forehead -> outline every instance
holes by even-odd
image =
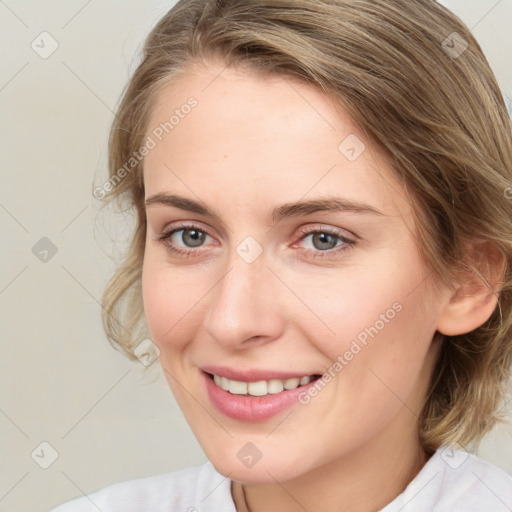
[[[176,189],[208,196],[215,200],[230,194],[244,194],[248,199],[259,200],[259,208],[267,202],[279,203],[297,200],[305,195],[337,195],[370,202],[377,208],[390,214],[408,210],[404,192],[397,182],[386,154],[369,140],[347,113],[320,90],[310,85],[281,76],[263,77],[249,72],[212,65],[207,68],[197,66],[163,88],[157,97],[148,125],[147,135],[155,140],[155,146],[145,158],[144,174],[147,196]]]

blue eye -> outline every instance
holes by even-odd
[[[158,239],[160,241],[171,251],[176,253],[185,255],[194,252],[199,252],[197,248],[200,249],[209,235],[204,231],[193,225],[182,226],[164,232]]]
[[[305,228],[301,230],[302,236],[298,242],[302,242],[305,246],[302,250],[306,257],[310,256],[316,258],[325,258],[337,256],[339,252],[350,249],[356,242],[348,238],[333,230],[325,229],[308,229]],[[166,247],[170,251],[176,254],[187,256],[198,256],[209,249],[203,245],[206,245],[207,238],[212,238],[206,232],[195,225],[183,225],[169,230],[165,232],[158,238]]]
[[[332,259],[338,257],[340,252],[349,250],[356,244],[355,240],[350,239],[335,231],[326,228],[318,229],[308,229],[306,228],[302,230],[303,235],[300,241],[303,243],[309,240],[303,252],[304,252],[306,256],[310,256],[316,259],[323,258],[330,258]]]
[[[193,228],[186,228],[175,231],[174,234],[182,232],[181,237],[181,241],[188,247],[197,247],[202,245],[207,235],[203,232],[197,229]]]
[[[330,250],[338,246],[339,242],[343,242],[340,236],[331,234],[332,233],[318,231],[309,233],[303,240],[305,240],[310,237],[314,249],[321,251]]]

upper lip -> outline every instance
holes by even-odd
[[[222,366],[205,366],[200,368],[203,372],[227,378],[231,380],[243,382],[253,382],[276,379],[283,380],[307,376],[318,375],[314,373],[306,371],[302,373],[300,372],[288,372],[272,370],[254,369],[248,369],[244,370]]]

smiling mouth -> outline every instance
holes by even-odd
[[[252,382],[247,382],[232,380],[225,377],[207,373],[210,378],[214,382],[216,386],[234,395],[258,397],[280,393],[287,390],[292,390],[310,383],[321,377],[316,374],[307,376],[284,379],[277,379],[263,380]]]

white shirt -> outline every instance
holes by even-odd
[[[441,446],[401,494],[379,512],[512,512],[512,477],[499,468],[464,451]],[[63,504],[49,512],[145,512],[236,512],[231,493],[231,481],[215,470],[211,463],[200,466],[156,476],[132,480],[112,485],[94,493]]]

